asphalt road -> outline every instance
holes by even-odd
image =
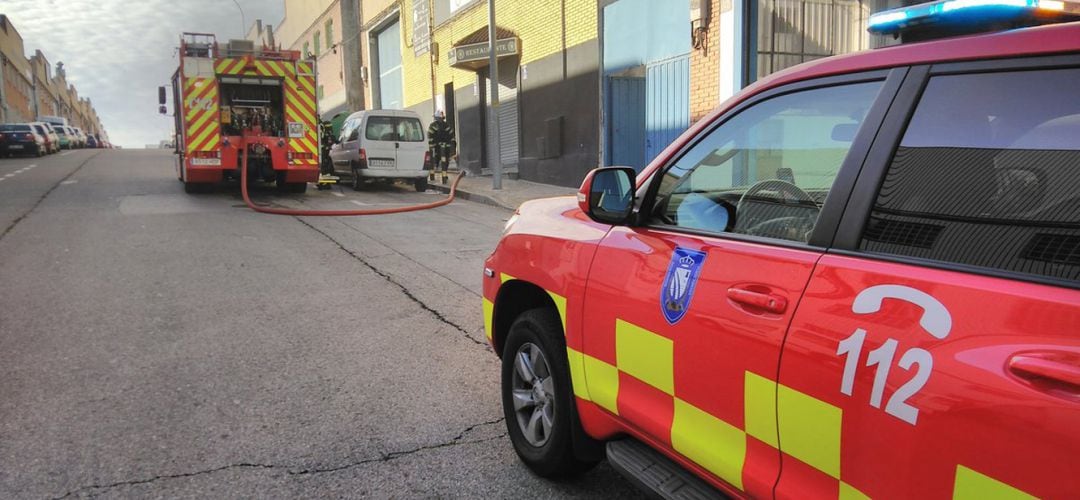
[[[512,452],[499,404],[498,361],[484,341],[479,300],[482,261],[493,248],[509,212],[464,200],[432,211],[363,218],[303,218],[257,214],[243,206],[236,188],[208,195],[186,195],[175,177],[169,151],[81,151],[40,158],[0,159],[0,498],[464,497],[468,498],[627,497],[639,494],[605,464],[572,481],[555,483],[532,476]],[[396,205],[430,201],[441,195],[414,192],[408,187],[382,187],[358,193],[341,189],[280,197],[265,189],[257,197],[283,205],[335,208]]]

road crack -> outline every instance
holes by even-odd
[[[401,458],[428,451],[456,446],[477,444],[501,439],[507,436],[507,432],[481,439],[467,440],[466,435],[479,428],[498,424],[504,421],[504,417],[493,420],[477,423],[466,428],[449,441],[399,451],[381,452],[379,457],[360,460],[330,467],[301,469],[281,465],[243,462],[198,471],[174,474],[157,475],[149,478],[121,481],[105,484],[95,484],[84,486],[71,490],[60,496],[52,497],[53,500],[60,500],[88,493],[97,493],[114,488],[150,484],[158,481],[196,477],[233,469],[245,469],[284,470],[288,476],[302,476],[336,472],[369,464],[390,462]]]
[[[84,166],[97,156],[101,152],[96,152],[79,164],[76,168],[61,179],[38,198],[30,209],[25,212],[12,221],[0,234],[0,241],[23,220],[36,210],[38,207],[55,189],[81,170]]]
[[[299,222],[323,236],[380,277],[399,288],[404,295],[440,322],[456,330],[472,343],[491,349],[487,343],[476,339],[468,330],[447,318],[439,311],[429,306],[412,293],[410,289],[387,273],[376,267],[361,256],[335,239],[331,235],[300,218],[296,217]]]

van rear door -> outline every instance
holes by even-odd
[[[396,124],[399,119],[393,116],[379,115],[369,115],[364,126],[364,135],[363,146],[366,151],[368,159],[368,168],[375,170],[391,170],[397,167],[397,137]]]
[[[407,171],[418,171],[423,169],[425,154],[427,150],[427,145],[423,128],[419,119],[415,117],[398,117],[396,127],[398,140],[397,157],[397,169]]]

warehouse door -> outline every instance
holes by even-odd
[[[497,142],[494,133],[494,119],[491,114],[491,107],[487,106],[488,111],[487,142],[486,152],[487,168],[494,168],[496,158],[501,159],[504,169],[517,169],[519,153],[518,80],[517,82],[518,66],[516,57],[499,61],[499,88],[498,92],[499,100],[498,112],[499,126],[499,138]],[[485,73],[484,90],[490,89],[491,82]],[[485,91],[484,102],[490,102],[490,94]]]
[[[679,56],[651,63],[646,66],[646,112],[645,116],[646,136],[646,163],[651,161],[676,138],[690,126],[689,100],[689,54]]]
[[[610,134],[611,165],[630,166],[639,171],[645,166],[646,145],[645,112],[646,83],[644,78],[636,77],[610,77],[610,101],[611,119]]]

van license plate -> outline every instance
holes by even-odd
[[[21,150],[24,147],[21,145],[9,145],[9,149]]]
[[[369,166],[373,168],[395,168],[395,161],[386,159],[370,159],[369,162]]]

